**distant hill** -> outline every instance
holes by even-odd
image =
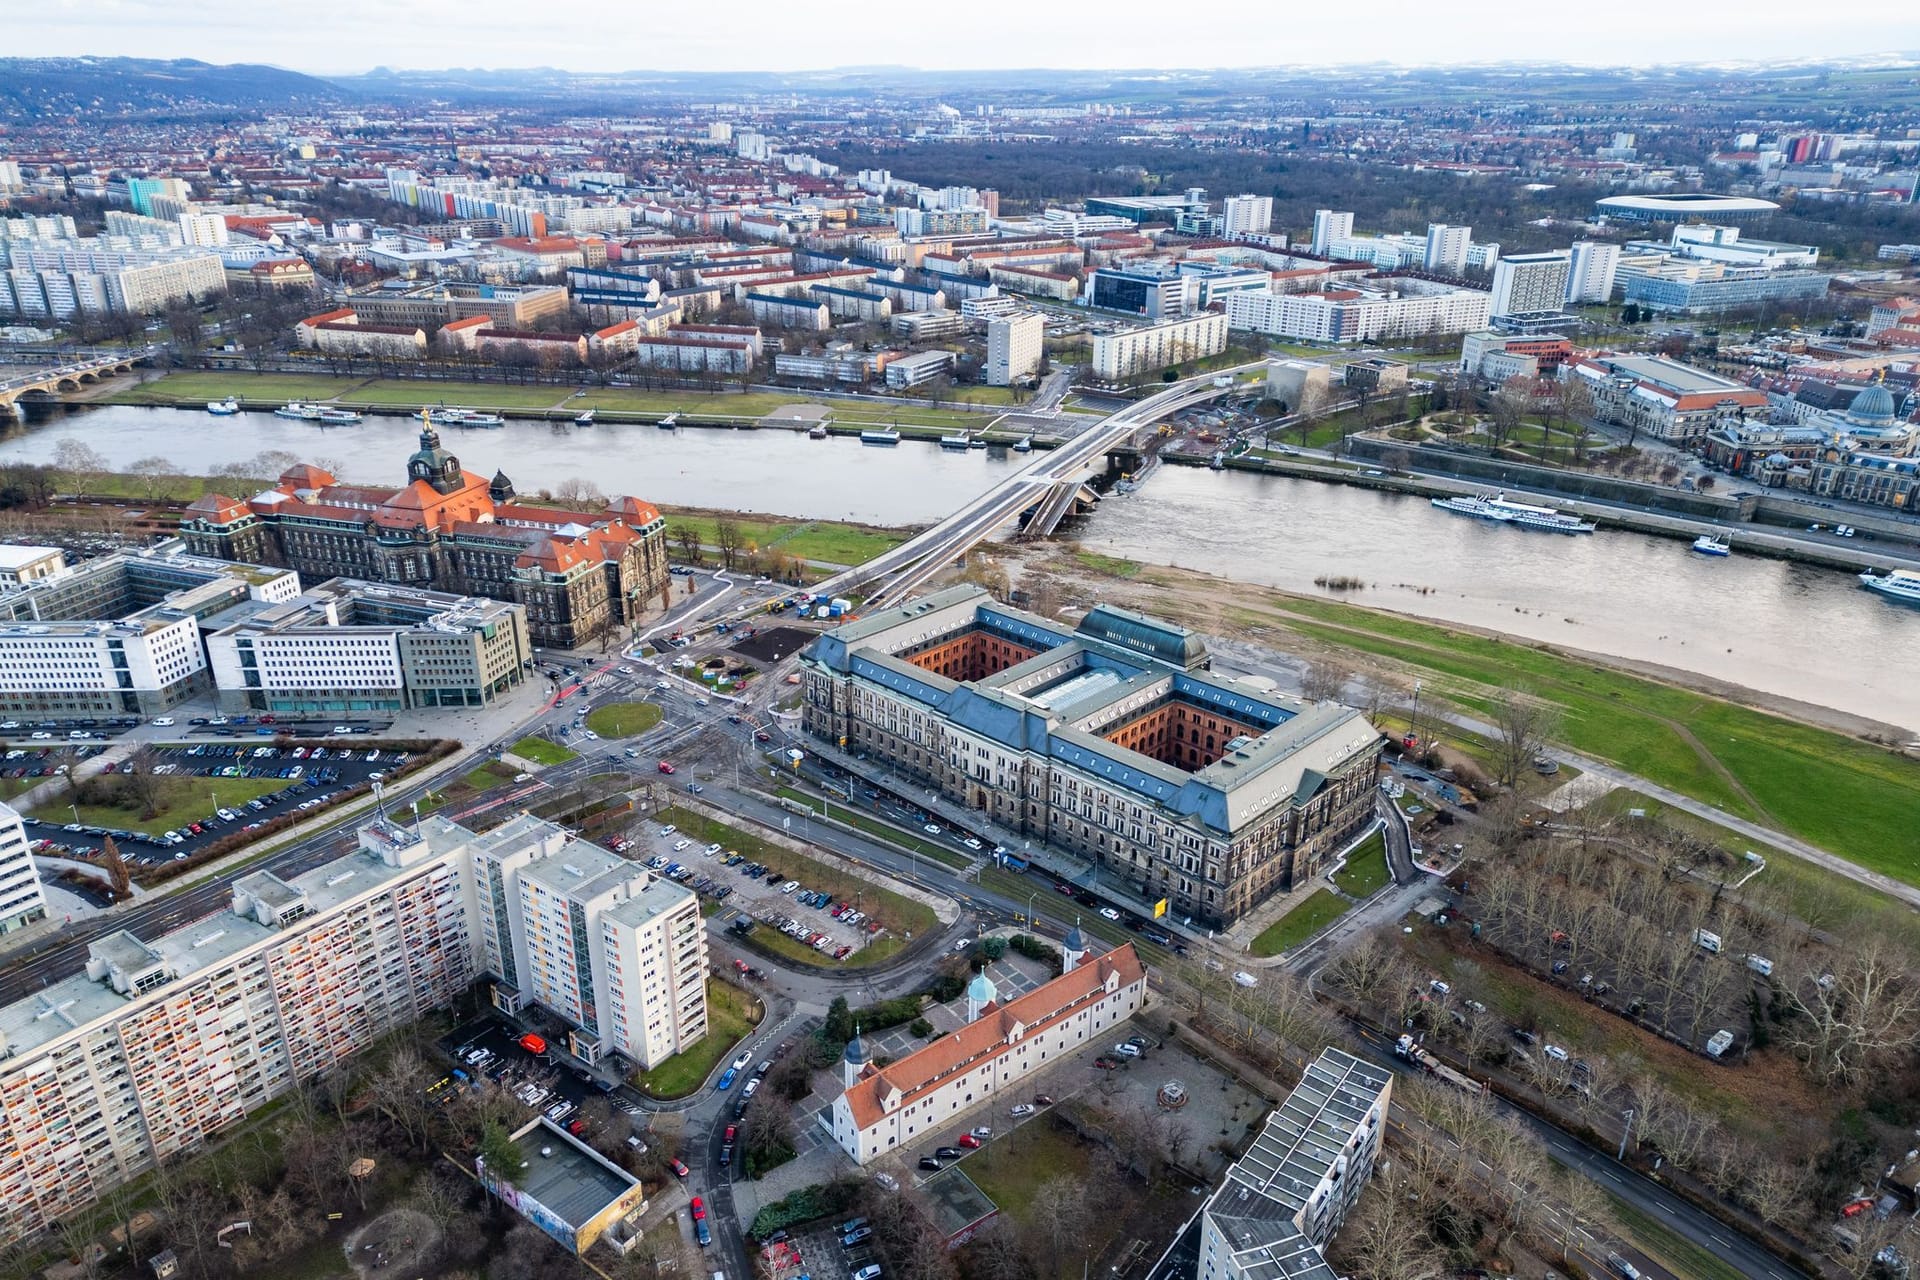
[[[89,117],[200,115],[225,109],[248,109],[338,101],[346,97],[340,87],[322,79],[265,65],[252,64],[216,65],[194,60],[71,57],[67,58],[0,58],[0,119],[34,119],[86,112]]]

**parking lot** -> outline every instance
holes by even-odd
[[[581,1120],[578,1109],[590,1097],[608,1096],[610,1103],[634,1118],[636,1128],[644,1126],[646,1115],[634,1100],[618,1093],[612,1082],[600,1080],[581,1069],[562,1065],[551,1052],[541,1057],[522,1046],[518,1032],[490,1018],[470,1023],[443,1037],[439,1045],[453,1061],[456,1070],[472,1078],[483,1075],[496,1081],[532,1110],[539,1111],[556,1124],[567,1127]]]
[[[776,862],[762,864],[717,844],[700,844],[671,826],[648,822],[636,826],[630,833],[607,838],[608,846],[652,870],[734,910],[761,926],[779,929],[829,958],[841,959],[886,932],[853,903],[834,900],[785,875]]]
[[[25,820],[34,853],[85,858],[100,853],[102,839],[111,836],[127,862],[150,867],[191,857],[199,849],[238,831],[252,830],[289,811],[310,811],[323,807],[342,792],[371,780],[379,780],[406,764],[409,754],[371,747],[349,747],[331,740],[311,745],[285,746],[216,743],[176,744],[155,749],[153,771],[157,777],[284,781],[285,785],[246,801],[218,807],[207,797],[205,812],[182,820],[165,832],[153,833],[28,816]],[[64,765],[51,761],[58,748],[12,747],[0,759],[0,773],[24,777],[30,769],[40,776],[51,776]],[[105,775],[119,771],[118,761],[107,764]],[[97,744],[85,754],[98,754]]]
[[[16,716],[0,721],[0,732],[16,744],[61,741],[96,744],[113,741],[139,730],[153,730],[133,735],[143,738],[273,736],[284,735],[299,738],[380,734],[391,726],[391,718],[338,717],[265,713],[255,716],[188,715],[184,714],[145,718],[130,716],[34,720]]]

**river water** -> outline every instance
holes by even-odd
[[[1336,598],[1681,669],[1920,730],[1920,613],[1873,597],[1847,573],[1752,556],[1712,559],[1691,553],[1684,542],[1619,531],[1572,537],[1499,527],[1436,510],[1424,499],[1288,478],[1165,466],[1132,496],[1112,496],[1070,533],[1092,550],[1312,594],[1316,576],[1351,576],[1369,585]],[[468,469],[488,475],[499,467],[527,492],[580,476],[606,490],[673,504],[886,524],[925,523],[941,518],[1027,460],[999,449],[955,451],[916,441],[874,448],[843,437],[819,442],[794,432],[599,426],[587,430],[511,421],[504,429],[443,432]],[[357,427],[327,429],[253,412],[226,419],[188,411],[108,406],[67,411],[0,434],[0,460],[50,461],[61,438],[80,438],[116,467],[157,454],[196,474],[273,449],[333,465],[342,481],[397,485],[418,429],[408,418],[371,417]]]

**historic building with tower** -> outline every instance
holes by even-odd
[[[875,1063],[862,1035],[855,1034],[842,1060],[843,1092],[829,1109],[834,1140],[856,1163],[864,1164],[938,1130],[948,1129],[962,1114],[994,1101],[1035,1071],[1084,1048],[1141,1009],[1146,993],[1146,971],[1131,943],[1090,958],[1086,941],[1076,926],[1064,942],[1062,975],[1003,1004],[994,983],[982,972],[966,988],[967,1024],[884,1066]]]
[[[402,488],[395,490],[341,484],[326,470],[306,463],[289,469],[272,488],[244,500],[211,491],[185,509],[179,532],[195,555],[288,567],[311,579],[348,577],[517,602],[525,607],[531,640],[537,645],[567,649],[582,646],[634,620],[668,589],[665,521],[653,504],[619,496],[598,512],[521,503],[508,477],[498,471],[491,481],[464,469],[431,424],[424,424]]]

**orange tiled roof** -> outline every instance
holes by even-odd
[[[884,1067],[870,1070],[847,1091],[846,1098],[856,1125],[864,1130],[898,1108],[911,1104],[964,1071],[976,1069],[1012,1049],[1016,1028],[1023,1037],[1047,1028],[1105,994],[1110,976],[1122,989],[1144,979],[1144,968],[1131,942],[1101,956],[1089,958],[1072,971],[1006,1003],[993,1005],[977,1020]]]
[[[184,513],[188,518],[205,517],[219,523],[228,523],[235,519],[249,514],[248,504],[220,493],[207,493],[186,507]]]

